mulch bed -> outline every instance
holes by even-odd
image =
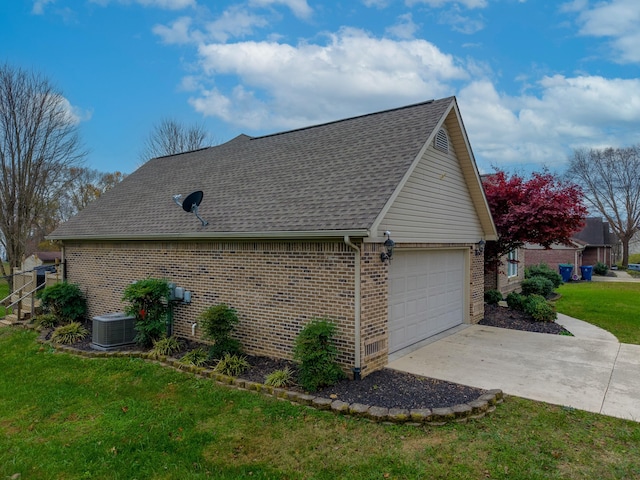
[[[344,380],[331,387],[313,393],[324,398],[333,398],[349,403],[358,403],[388,408],[404,408],[408,409],[449,407],[470,402],[485,394],[485,390],[387,369],[383,369],[372,373],[359,381]],[[485,318],[479,323],[483,325],[552,334],[569,334],[564,328],[554,322],[535,322],[529,315],[503,307],[485,305]],[[247,356],[251,368],[241,376],[247,380],[263,383],[266,375],[274,371],[289,367],[295,370],[295,364],[289,361],[258,356]],[[91,350],[91,334],[85,340],[72,346],[82,350]],[[201,346],[208,347],[197,342],[187,341],[185,351]],[[121,350],[141,350],[136,346],[122,348]],[[91,330],[91,322],[86,326]],[[294,386],[291,390],[300,390]]]

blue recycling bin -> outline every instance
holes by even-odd
[[[582,279],[587,281],[591,281],[592,279],[593,266],[581,266],[581,273]]]
[[[563,282],[568,282],[571,280],[573,269],[573,265],[571,264],[559,264],[559,271],[562,278]]]

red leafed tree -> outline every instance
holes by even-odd
[[[516,174],[509,176],[502,170],[497,170],[496,173],[483,177],[483,184],[485,192],[498,234],[498,240],[487,244],[485,252],[487,264],[497,264],[501,256],[528,243],[538,244],[547,248],[556,243],[568,244],[572,236],[583,228],[587,210],[583,202],[583,193],[578,185],[561,180],[548,172],[533,173],[531,179],[526,179]]]

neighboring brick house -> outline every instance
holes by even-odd
[[[573,236],[570,245],[553,245],[549,250],[539,246],[527,245],[526,266],[544,263],[558,272],[558,265],[562,263],[575,265],[573,275],[580,276],[580,266],[595,265],[598,261],[610,267],[615,264],[617,256],[620,250],[617,238],[610,228],[609,223],[604,221],[602,217],[590,217],[585,219],[585,227]]]
[[[67,278],[86,291],[90,316],[123,310],[122,292],[129,283],[148,277],[165,278],[192,292],[192,302],[175,308],[173,329],[176,335],[201,338],[196,317],[209,306],[224,302],[237,309],[240,320],[236,333],[247,353],[290,359],[293,341],[305,323],[314,317],[331,317],[338,325],[339,360],[347,372],[364,376],[387,365],[389,353],[400,352],[435,334],[464,323],[475,323],[483,317],[483,257],[475,254],[479,240],[495,240],[496,233],[455,97],[447,98],[272,135],[253,138],[243,135],[222,145],[182,154],[152,159],[47,237],[62,242]],[[202,190],[205,197],[197,213],[209,223],[205,225],[173,203],[173,195]],[[391,262],[381,260],[387,230],[397,245]]]

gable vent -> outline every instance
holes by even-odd
[[[444,129],[440,129],[437,134],[434,140],[434,146],[435,148],[449,154],[449,145],[447,133]]]

